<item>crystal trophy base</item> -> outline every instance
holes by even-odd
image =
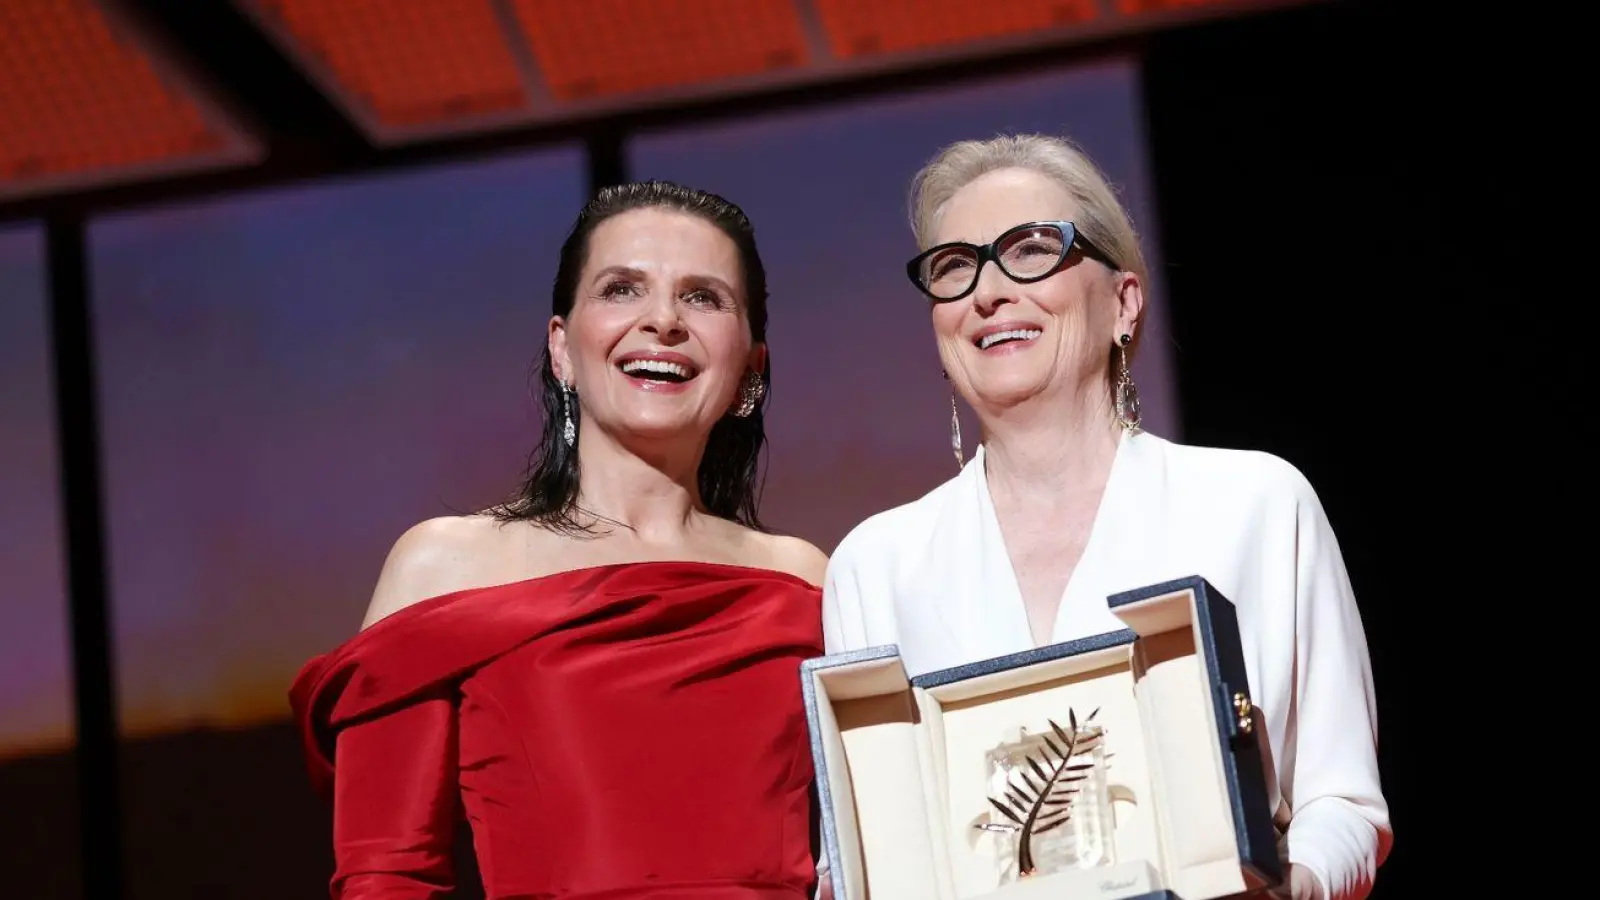
[[[986,820],[976,825],[994,844],[999,885],[1006,885],[1031,876],[1114,865],[1113,826],[1103,727],[1092,723],[1093,713],[1081,723],[1070,709],[1065,727],[1053,721],[1036,733],[1023,728],[987,754],[989,810]]]

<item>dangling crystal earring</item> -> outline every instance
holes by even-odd
[[[562,397],[562,404],[564,417],[563,432],[563,439],[567,446],[572,447],[575,443],[576,431],[571,412],[571,391],[564,379],[561,383]]]
[[[1133,338],[1128,332],[1119,336],[1119,343],[1115,350],[1118,360],[1118,371],[1114,391],[1115,412],[1119,422],[1125,430],[1130,432],[1138,429],[1140,425],[1140,401],[1137,388],[1131,376],[1126,348]]]
[[[747,373],[741,384],[738,402],[730,412],[736,417],[744,418],[752,415],[763,397],[765,392],[765,382],[760,374],[752,371]]]
[[[952,389],[950,397],[951,411],[951,447],[958,464],[958,470],[964,467],[964,454],[955,391]],[[948,373],[942,373],[944,378],[948,381]]]
[[[955,395],[952,390],[951,399],[951,435],[952,449],[958,464],[958,470],[964,467],[964,454]]]

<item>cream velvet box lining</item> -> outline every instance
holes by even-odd
[[[810,660],[802,671],[823,809],[823,834],[836,900],[1058,900],[1166,897],[1199,900],[1236,896],[1281,880],[1233,607],[1202,579],[1190,578],[1116,595],[1110,604],[1128,630],[908,679],[895,647],[873,648]],[[1035,733],[1069,722],[1069,709],[1103,727],[1113,825],[1107,864],[1006,881],[1009,850],[980,823],[1003,822],[991,804],[986,752],[1015,736],[1019,725]]]

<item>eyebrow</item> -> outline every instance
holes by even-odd
[[[600,269],[594,276],[592,281],[597,282],[606,277],[615,275],[643,279],[647,277],[643,271],[633,267],[613,265]]]
[[[738,293],[734,288],[717,276],[706,274],[696,274],[685,276],[682,281],[693,285],[714,287],[732,297],[737,297]],[[617,275],[644,280],[649,277],[645,272],[635,267],[619,265],[612,265],[599,270],[594,277],[593,281],[598,281],[605,277]]]

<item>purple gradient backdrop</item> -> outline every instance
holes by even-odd
[[[353,634],[388,546],[406,526],[425,517],[478,508],[509,490],[535,434],[528,375],[542,336],[556,249],[583,198],[584,158],[576,147],[508,159],[254,195],[100,221],[91,231],[102,378],[115,636],[124,730],[129,733],[246,722],[286,712],[285,688],[301,662]]]
[[[125,733],[239,725],[286,714],[285,688],[301,663],[354,633],[387,548],[403,529],[424,517],[479,508],[513,488],[535,432],[528,377],[543,336],[557,247],[582,200],[586,163],[576,147],[468,165],[246,195],[100,220],[91,229],[117,670]],[[828,549],[866,515],[918,496],[951,474],[947,403],[923,303],[903,278],[899,264],[912,248],[904,213],[906,179],[943,142],[1010,129],[1070,134],[1088,148],[1122,189],[1158,270],[1135,65],[1115,62],[634,140],[633,176],[671,178],[726,194],[752,214],[771,274],[774,373],[765,518]],[[0,744],[32,741],[69,721],[48,406],[43,361],[36,238],[0,241],[5,393],[3,469],[8,498],[25,486],[24,503],[0,512],[8,584],[23,584],[28,603],[1,611]],[[1159,280],[1137,369],[1151,431],[1177,437]],[[12,534],[33,542],[13,552]]]
[[[42,228],[0,230],[0,759],[22,749],[56,751],[72,743],[71,688],[55,432],[50,367]]]

